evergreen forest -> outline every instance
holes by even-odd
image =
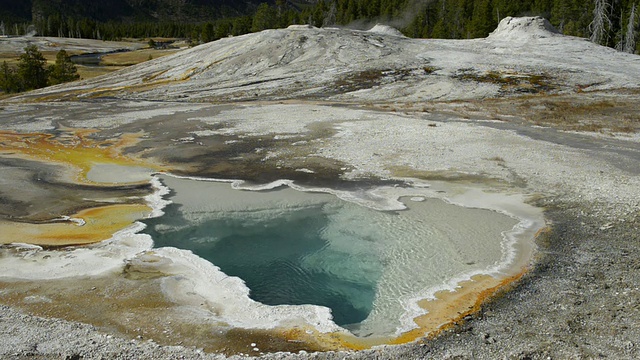
[[[237,35],[296,24],[309,24],[317,27],[342,26],[365,29],[379,23],[388,24],[397,28],[409,37],[460,39],[484,37],[494,30],[501,19],[508,16],[543,16],[564,34],[588,38],[599,44],[630,52],[637,52],[640,13],[638,6],[639,0],[375,0],[333,0],[299,1],[279,0],[264,2],[217,0],[186,0],[178,2],[167,0],[45,0],[27,0],[18,2],[6,0],[0,0],[0,35],[32,34],[36,35],[117,40],[124,38],[140,38],[161,37],[190,39],[194,44],[212,41],[226,36]]]

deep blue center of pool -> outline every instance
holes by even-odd
[[[323,232],[330,220],[321,206],[282,212],[280,216],[262,221],[253,218],[246,220],[236,215],[213,220],[207,219],[196,225],[184,219],[179,205],[173,204],[164,209],[165,215],[159,218],[146,220],[148,228],[144,231],[153,237],[156,247],[170,246],[190,250],[219,267],[225,274],[242,278],[250,290],[250,297],[256,301],[269,305],[294,305],[309,304],[325,306],[331,309],[336,325],[356,324],[366,319],[372,308],[375,295],[376,281],[380,274],[371,273],[371,267],[357,265],[358,257],[350,254],[331,251],[325,263],[323,258],[329,244]],[[349,266],[350,274],[341,277],[335,266],[336,262],[355,262],[356,266]],[[367,279],[358,282],[352,279]],[[362,270],[362,275],[354,273]]]

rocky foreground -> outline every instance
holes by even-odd
[[[55,168],[66,161],[82,168],[86,158],[57,159],[51,149],[68,150],[75,141],[91,149],[92,159],[101,159],[100,149],[124,149],[129,162],[167,168],[179,174],[267,181],[282,178],[318,185],[340,182],[414,179],[482,184],[496,191],[527,193],[532,203],[545,208],[551,230],[538,236],[538,252],[530,270],[521,280],[484,304],[481,310],[437,335],[411,344],[381,347],[360,352],[278,353],[263,355],[273,359],[405,359],[428,358],[467,359],[536,359],[597,358],[634,359],[640,357],[640,159],[638,91],[640,58],[556,34],[542,18],[506,19],[489,38],[466,41],[408,40],[386,28],[371,32],[298,28],[270,31],[209,44],[103,78],[33,92],[3,103],[0,208],[4,221],[19,213],[21,223],[33,223],[61,212],[86,208],[106,197],[134,200],[150,191],[146,185],[122,186],[99,190],[87,184],[79,186]],[[0,306],[0,353],[5,358],[122,359],[224,358],[170,336],[157,340],[126,336],[112,328],[24,314],[33,298],[12,294],[12,279],[1,278],[0,299],[12,306]],[[32,134],[48,139],[31,143],[43,153],[23,149],[17,137]],[[17,190],[28,189],[27,194],[45,194],[57,207],[53,209]],[[15,156],[29,157],[33,162],[16,162]],[[127,142],[127,134],[141,137],[135,142]]]

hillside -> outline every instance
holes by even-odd
[[[543,18],[507,18],[488,38],[459,41],[409,39],[383,26],[374,27],[370,32],[297,26],[228,38],[201,45],[167,57],[138,65],[108,76],[32,93],[28,97],[62,96],[68,99],[77,98],[115,97],[129,99],[200,101],[300,99],[320,98],[344,101],[396,101],[404,103],[433,100],[456,100],[528,93],[559,93],[627,87],[640,83],[640,64],[638,57],[594,44],[580,38],[562,36]]]

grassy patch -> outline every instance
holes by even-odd
[[[554,125],[569,130],[579,131],[600,132],[607,128],[609,128],[617,122],[615,118],[618,108],[622,108],[623,104],[617,104],[610,100],[588,101],[573,101],[562,99],[551,99],[540,102],[537,106],[538,113],[534,120],[536,124],[544,126]],[[528,102],[526,102],[520,107],[526,107]],[[609,122],[601,120],[610,118]],[[627,133],[631,129],[627,129]]]
[[[423,67],[424,72],[428,75],[432,74],[436,71],[440,69],[439,68],[432,66],[425,66],[426,67]]]
[[[76,65],[76,67],[81,79],[88,79],[107,74],[123,69],[126,66],[111,66],[107,67],[103,66],[88,66]]]
[[[483,73],[479,73],[472,69],[460,69],[453,77],[459,80],[466,81],[470,81],[482,83],[489,83],[499,85],[502,93],[515,93],[532,94],[545,93],[556,89],[551,84],[549,77],[543,74],[523,74],[506,72],[490,71]]]
[[[582,92],[567,94],[548,95],[544,94],[527,95],[516,98],[500,98],[469,102],[462,108],[456,108],[456,112],[460,117],[471,116],[484,113],[487,117],[509,121],[526,122],[537,125],[556,128],[561,130],[632,134],[640,131],[640,103],[636,100],[637,96],[630,90],[624,89],[620,91]]]
[[[162,50],[148,49],[141,49],[135,51],[116,53],[106,55],[102,57],[101,66],[129,66],[138,64],[150,60],[174,54],[180,50],[173,49]]]
[[[336,81],[335,85],[339,92],[349,92],[369,88],[376,86],[380,84],[383,77],[384,71],[375,69],[377,70],[366,70],[361,72],[355,73],[351,73],[345,76],[341,80]]]
[[[373,69],[347,74],[333,84],[338,93],[345,93],[370,88],[388,83],[405,79],[409,77],[417,77],[429,75],[438,70],[438,68],[429,66],[425,66],[421,68],[401,69]]]

